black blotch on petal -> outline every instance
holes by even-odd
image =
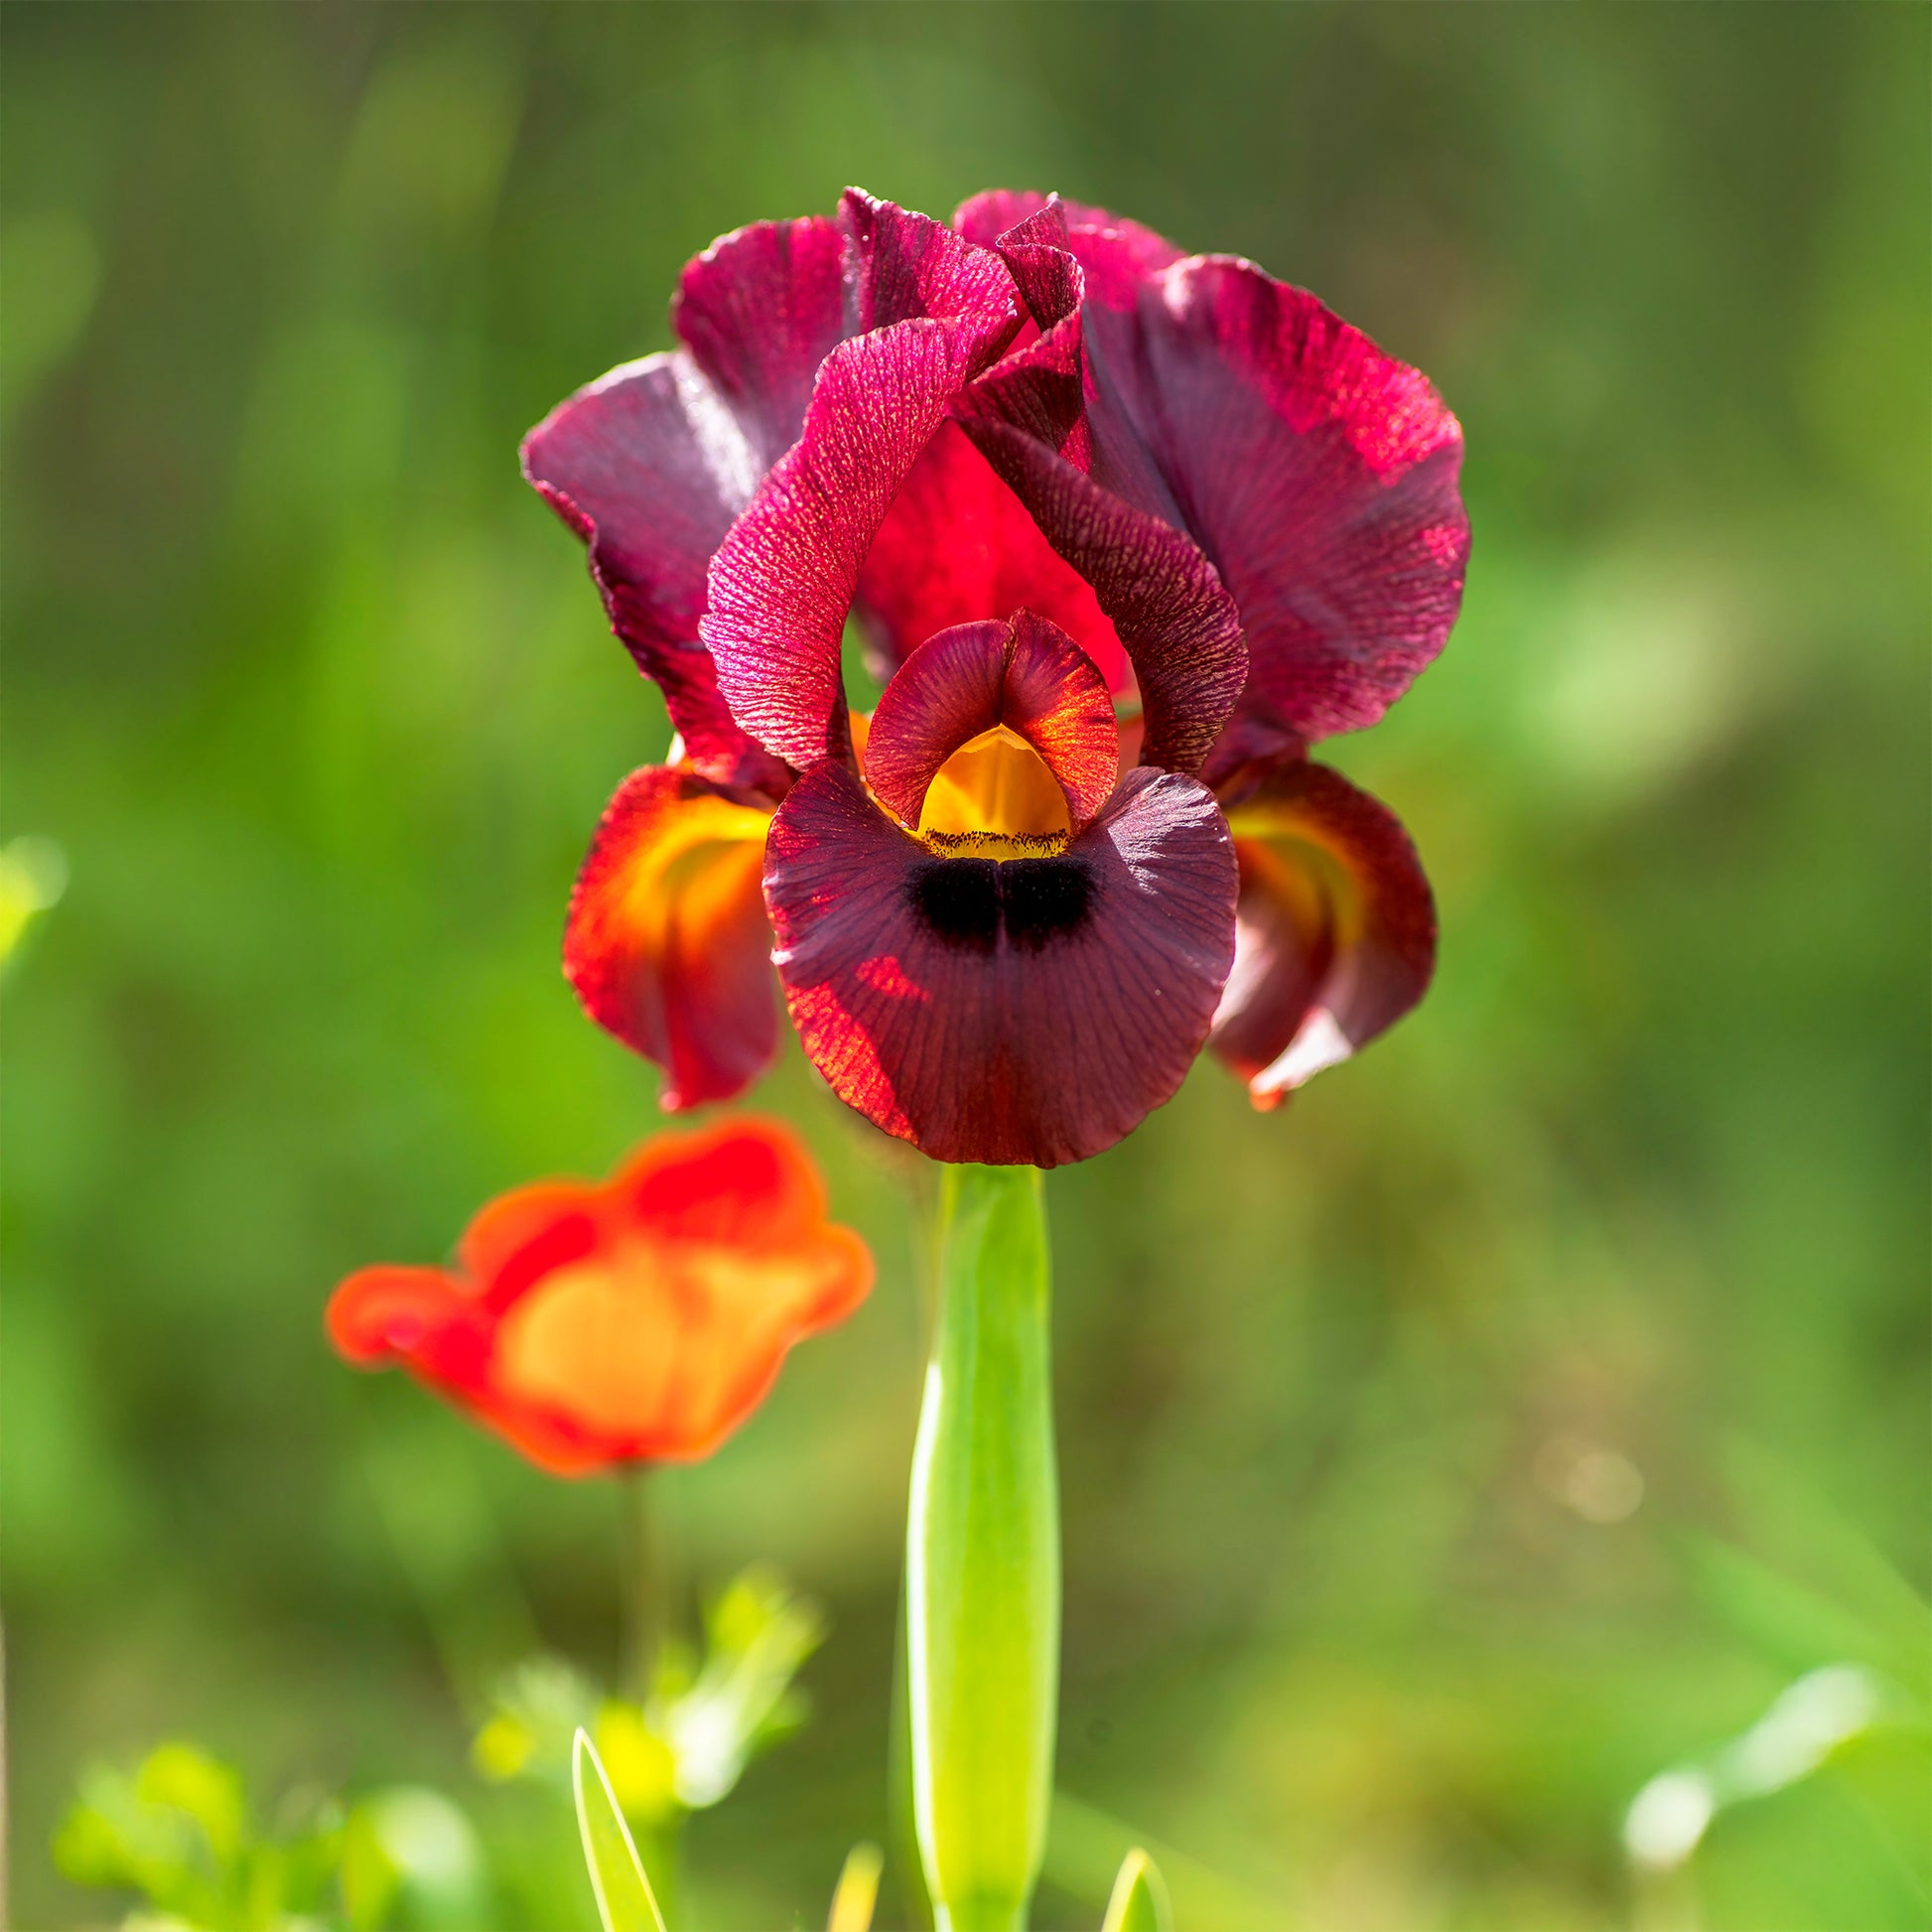
[[[970,949],[990,952],[996,943],[1000,921],[1000,864],[988,859],[959,858],[939,861],[919,867],[910,881],[912,906],[928,929],[938,938]]]
[[[979,858],[943,859],[920,867],[909,881],[909,896],[914,912],[930,933],[947,943],[980,952],[992,952],[1003,930],[1014,947],[1034,952],[1076,930],[1088,916],[1093,885],[1084,863],[1058,857],[998,862]]]
[[[1078,861],[1055,858],[1009,860],[1000,869],[1003,875],[1005,923],[1009,937],[1016,946],[1035,950],[1078,928],[1087,914],[1092,885],[1085,866]]]

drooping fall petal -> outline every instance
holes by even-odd
[[[633,1460],[689,1460],[707,1454],[756,1408],[794,1342],[846,1316],[871,1288],[871,1256],[853,1231],[826,1222],[823,1189],[803,1148],[777,1123],[739,1120],[694,1137],[662,1136],[604,1185],[543,1181],[495,1201],[473,1224],[460,1249],[463,1272],[375,1267],[348,1278],[332,1298],[327,1324],[340,1350],[364,1366],[391,1360],[497,1432],[543,1467],[569,1474]]]
[[[1209,1045],[1249,1086],[1257,1107],[1270,1108],[1315,1073],[1346,1058],[1419,1002],[1433,973],[1437,926],[1431,891],[1408,835],[1387,808],[1322,764],[1295,761],[1264,780],[1226,808],[1240,866],[1235,962],[1214,1020]]]
[[[829,759],[803,776],[774,818],[764,882],[787,1003],[808,1055],[844,1101],[937,1160],[1049,1167],[1092,1156],[1122,1137],[1176,1090],[1204,1036],[1232,958],[1236,867],[1226,827],[1209,793],[1191,778],[1142,767],[1127,776],[1102,814],[1056,859],[940,858],[885,816],[853,773]]]
[[[718,665],[719,684],[736,717],[769,752],[801,768],[824,757],[847,757],[850,745],[840,665],[843,632],[865,557],[901,484],[943,420],[948,403],[1001,352],[1021,324],[1019,300],[1002,260],[927,218],[851,192],[841,209],[861,269],[856,294],[861,333],[840,344],[821,366],[799,441],[773,468],[714,558],[701,633]]]
[[[644,767],[624,779],[606,810],[574,892],[566,925],[564,972],[593,1020],[667,1072],[661,1102],[669,1112],[736,1095],[760,1074],[775,1054],[779,1035],[768,955],[770,941],[759,886],[770,807],[754,797],[673,767]]]

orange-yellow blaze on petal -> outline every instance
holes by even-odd
[[[1008,727],[996,726],[970,740],[949,758],[926,790],[918,828],[920,836],[940,851],[997,859],[1059,853],[1070,837],[1071,821],[1065,792],[1036,751]]]
[[[1362,924],[1361,894],[1357,882],[1340,855],[1297,826],[1292,832],[1258,814],[1244,814],[1237,810],[1228,817],[1244,879],[1264,889],[1309,938],[1323,932],[1336,944],[1358,936]]]
[[[703,779],[657,766],[630,774],[608,809],[573,896],[564,941],[565,974],[596,1022],[667,1071],[663,1102],[671,1110],[734,1095],[763,1070],[777,1045],[768,962],[769,938],[761,892],[763,846],[769,824],[769,810],[717,793]]]
[[[1256,1105],[1269,1108],[1317,1072],[1350,1056],[1415,1006],[1428,986],[1435,962],[1436,918],[1428,883],[1405,831],[1386,807],[1325,766],[1299,761],[1271,774],[1225,809],[1240,868],[1236,955],[1209,1037],[1210,1047],[1248,1082]]]
[[[627,1242],[617,1253],[556,1273],[507,1311],[496,1336],[496,1380],[502,1395],[565,1417],[573,1428],[626,1446],[628,1452],[681,1460],[705,1455],[750,1412],[775,1375],[787,1348],[803,1332],[846,1311],[864,1293],[868,1274],[854,1264],[852,1246],[826,1232],[798,1250],[748,1251],[724,1244]]]
[[[743,898],[748,881],[759,877],[769,814],[723,799],[692,799],[665,820],[660,838],[638,854],[612,911],[614,920],[641,938],[649,951],[702,951],[710,931],[720,920],[729,919]]]
[[[648,1251],[639,1246],[617,1269],[605,1258],[557,1272],[508,1310],[497,1332],[496,1375],[501,1392],[518,1401],[546,1407],[606,1436],[625,1437],[660,1421],[670,1377],[680,1350],[675,1324],[666,1320],[661,1273]]]

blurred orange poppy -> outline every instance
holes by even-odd
[[[327,1310],[330,1338],[349,1361],[370,1367],[395,1361],[550,1471],[572,1475],[625,1462],[698,1460],[714,1451],[762,1400],[792,1343],[845,1317],[869,1293],[874,1264],[857,1233],[826,1221],[823,1183],[802,1145],[776,1122],[741,1119],[695,1135],[664,1135],[645,1146],[606,1184],[547,1180],[508,1192],[483,1208],[462,1238],[455,1270],[386,1266],[361,1269],[339,1286]]]

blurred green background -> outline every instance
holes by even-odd
[[[546,1480],[398,1378],[354,1376],[322,1343],[326,1292],[361,1262],[436,1259],[487,1194],[538,1173],[603,1173],[655,1120],[653,1074],[582,1020],[555,964],[565,894],[608,791],[665,745],[662,709],[608,633],[577,546],[516,478],[518,435],[577,383],[668,340],[663,309],[683,259],[746,219],[828,208],[848,181],[939,213],[986,185],[1056,187],[1306,284],[1435,379],[1464,422],[1475,558],[1450,648],[1381,729],[1329,749],[1414,829],[1443,906],[1441,979],[1400,1031],[1267,1119],[1211,1064],[1120,1149],[1051,1180],[1067,1572],[1061,1821],[1040,1921],[1096,1924],[1116,1817],[1171,1849],[1191,1922],[1356,1929],[1909,1928],[1927,1918],[1927,971],[1928,14],[1923,8],[707,7],[7,7],[0,190],[6,835],[56,840],[71,877],[12,961],[6,993],[5,1566],[16,1921],[98,1924],[120,1908],[58,1878],[46,1848],[83,1765],[189,1735],[243,1767],[264,1806],[295,1783],[441,1782],[504,1848],[525,1830],[468,1768],[469,1723],[447,1675],[511,1662],[529,1632],[600,1671],[616,1648],[612,1487]],[[765,1410],[712,1462],[664,1484],[692,1588],[772,1558],[827,1607],[813,1723],[691,1829],[690,1924],[717,1931],[817,1922],[847,1845],[882,1833],[898,1533],[918,1375],[914,1225],[904,1161],[815,1089],[794,1049],[755,1101],[800,1125],[881,1260],[881,1289],[850,1326],[800,1351]],[[1722,1812],[1687,1867],[1644,1875],[1619,1835],[1645,1780],[1739,1736],[1807,1670],[1847,1661],[1873,1672],[1888,1714],[1789,1787]],[[569,1862],[554,1880],[498,1876],[500,1924],[592,1922]]]

